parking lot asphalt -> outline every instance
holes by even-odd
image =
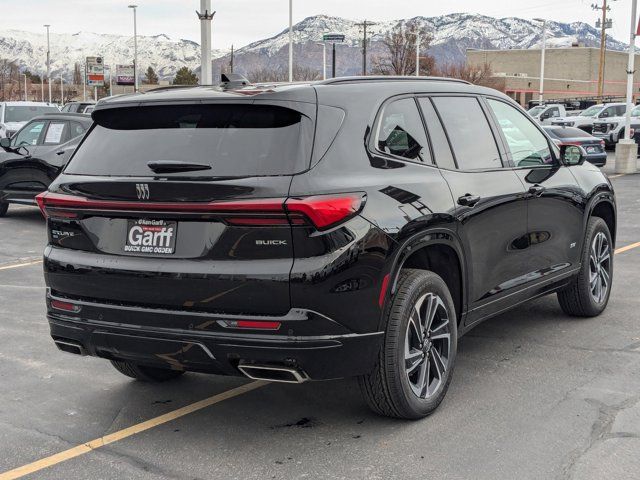
[[[44,305],[44,284],[39,259],[45,240],[44,223],[36,208],[12,207],[0,226],[0,480],[12,478],[79,479],[255,479],[331,478],[336,479],[442,478],[451,479],[636,479],[640,477],[640,296],[637,291],[640,274],[640,224],[640,174],[614,177],[619,209],[618,248],[630,247],[615,256],[614,284],[609,307],[601,317],[590,319],[568,318],[562,313],[554,295],[540,299],[481,324],[461,340],[455,375],[444,404],[429,418],[415,422],[386,419],[370,413],[361,399],[355,380],[295,385],[257,384],[245,379],[190,374],[173,383],[154,385],[137,383],[116,372],[105,360],[60,353],[49,338]]]

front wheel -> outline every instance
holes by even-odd
[[[557,293],[558,299],[562,310],[568,315],[584,317],[594,317],[603,312],[607,306],[611,290],[613,275],[613,245],[609,229],[605,221],[598,217],[591,217],[588,224],[582,254],[582,264],[579,274],[570,285]]]
[[[370,408],[381,415],[408,419],[417,419],[427,416],[435,410],[444,398],[451,380],[457,351],[457,321],[453,301],[445,282],[433,272],[408,269],[402,272],[398,281],[397,292],[388,311],[385,340],[376,365],[372,372],[359,378],[359,383],[364,397]]]
[[[8,211],[9,205],[8,203],[0,202],[0,217],[4,217]]]

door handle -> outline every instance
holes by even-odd
[[[468,193],[458,198],[458,204],[462,206],[466,206],[471,207],[475,206],[480,200],[480,196],[469,194]]]
[[[58,156],[65,154],[66,152],[65,150],[61,150],[61,151],[56,152],[56,155],[60,155]]]
[[[532,195],[537,197],[542,195],[542,193],[547,189],[543,186],[539,185],[534,185],[529,188],[529,193]]]

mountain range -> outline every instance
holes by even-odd
[[[371,59],[384,54],[383,38],[397,24],[416,23],[427,30],[432,37],[429,53],[440,63],[458,63],[464,61],[466,49],[518,49],[539,48],[542,40],[542,28],[537,22],[513,17],[500,19],[476,14],[456,13],[435,17],[419,17],[381,22],[370,28],[370,55]],[[337,46],[337,74],[352,75],[361,72],[361,54],[360,49],[362,33],[357,21],[333,16],[318,15],[306,18],[294,26],[294,57],[297,66],[322,71],[322,46],[318,45],[324,33],[341,33],[346,36],[345,43]],[[52,76],[63,75],[67,80],[71,79],[75,63],[82,63],[85,56],[103,56],[107,65],[131,63],[133,56],[133,38],[128,36],[80,32],[73,34],[51,34]],[[151,65],[162,79],[171,79],[182,65],[199,71],[200,47],[196,42],[182,39],[173,39],[163,34],[152,36],[138,36],[139,65],[142,71]],[[259,40],[235,50],[234,61],[235,71],[249,75],[261,69],[285,69],[288,56],[288,28],[270,38]],[[0,29],[0,58],[18,62],[23,68],[39,74],[46,72],[46,35],[12,29],[8,30]],[[547,47],[567,47],[575,43],[587,46],[599,46],[599,30],[583,22],[565,23],[551,21],[547,23],[548,32]],[[225,67],[230,60],[228,50],[213,50],[215,76]],[[622,51],[627,45],[607,36],[607,48]]]

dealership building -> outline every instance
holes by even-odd
[[[598,91],[598,79],[600,50],[597,48],[579,47],[547,48],[545,56],[544,100],[563,99],[596,96]],[[532,100],[537,100],[540,83],[541,49],[484,50],[468,49],[467,54],[467,65],[480,67],[486,64],[490,65],[493,73],[491,83],[493,87],[506,93],[523,106]],[[606,50],[604,96],[624,97],[626,92],[628,52]],[[637,66],[634,83],[634,100],[640,98],[640,55],[636,55]]]

